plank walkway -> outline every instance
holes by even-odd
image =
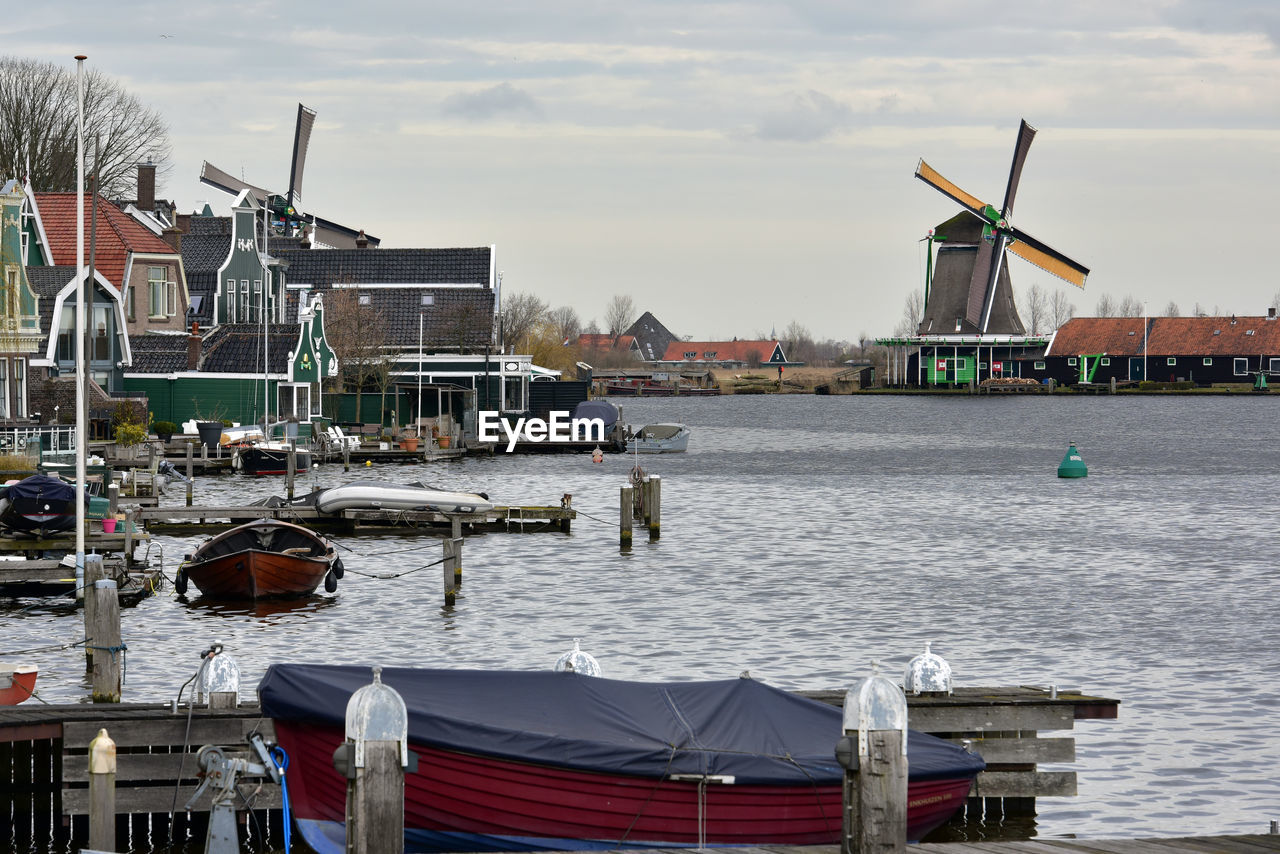
[[[162,533],[202,532],[255,519],[281,519],[324,530],[410,529],[439,526],[449,528],[459,525],[462,532],[489,531],[527,531],[554,530],[567,532],[577,513],[571,507],[553,506],[495,506],[492,510],[474,513],[447,513],[432,511],[364,510],[348,510],[335,514],[321,513],[313,507],[299,506],[269,507],[268,506],[187,507],[169,506],[141,509],[137,515],[148,531]]]

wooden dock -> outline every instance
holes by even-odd
[[[334,514],[322,513],[313,507],[299,506],[270,507],[253,505],[218,507],[168,507],[144,508],[138,511],[138,517],[150,532],[172,534],[196,533],[225,528],[256,519],[275,519],[293,522],[322,531],[349,533],[372,530],[393,533],[404,533],[426,529],[449,530],[456,536],[474,532],[508,532],[569,531],[577,513],[571,507],[535,505],[517,506],[496,506],[491,510],[474,513],[446,513],[434,511],[347,510]]]

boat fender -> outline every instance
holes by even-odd
[[[175,591],[180,595],[184,595],[188,588],[188,580],[184,569],[180,568],[176,574],[174,586],[175,586]]]
[[[335,592],[337,588],[337,582],[338,580],[332,567],[326,574],[324,581],[324,587],[326,592],[331,593]]]
[[[332,565],[332,574],[339,580],[343,578],[345,573],[345,569],[341,558],[337,557]]]

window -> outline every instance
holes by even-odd
[[[685,351],[683,355],[685,360],[692,360],[696,359],[697,355],[696,351]]]
[[[149,319],[163,319],[171,314],[168,308],[167,268],[160,266],[153,266],[148,268],[148,290],[149,298],[148,315]]]
[[[434,304],[434,296],[430,294],[422,294],[421,297],[420,306],[430,306]]]
[[[1176,366],[1177,362],[1177,357],[1167,357],[1166,364],[1169,366]]]
[[[0,418],[10,418],[10,411],[8,395],[8,359],[0,359]]]
[[[27,418],[27,395],[26,372],[26,359],[16,357],[13,361],[14,385],[14,418]]]
[[[1280,358],[1274,357],[1269,358],[1269,365],[1268,372],[1273,373],[1280,372]]]
[[[1046,363],[1043,361],[1034,361],[1034,369],[1038,371],[1042,371],[1046,369]]]
[[[287,384],[281,383],[278,388],[278,412],[281,417],[295,416],[300,422],[309,421],[312,410],[311,403],[311,388],[309,384]]]
[[[58,326],[58,339],[56,355],[58,361],[75,363],[76,358],[76,344],[74,332],[75,326],[75,310],[73,306],[64,305],[60,322]]]
[[[1205,366],[1210,366],[1214,363],[1212,357],[1204,357],[1202,360],[1202,364]]]
[[[978,369],[981,371],[987,370],[988,366],[986,362],[978,362]]]
[[[111,321],[110,316],[110,306],[96,303],[93,307],[93,319],[91,337],[91,349],[90,356],[91,360],[105,361],[111,359],[110,344]]]
[[[240,280],[239,295],[240,299],[239,314],[240,322],[249,322],[252,320],[249,309],[249,284],[248,280]]]
[[[227,279],[227,299],[226,303],[227,307],[226,322],[232,323],[236,322],[236,284],[234,279]]]
[[[124,295],[125,303],[125,309],[127,320],[132,322],[136,319],[135,310],[135,302],[134,297],[136,289],[132,286],[126,288]]]
[[[962,371],[966,370],[967,364],[967,358],[958,358],[954,360],[955,366],[956,371]]]
[[[364,306],[371,305],[371,296],[368,294],[358,294],[358,304]]]
[[[703,357],[708,360],[716,358],[716,351],[704,351]]]
[[[253,280],[252,316],[254,320],[262,320],[265,304],[262,294],[262,280]]]
[[[1248,362],[1247,358],[1234,358],[1233,363],[1233,367],[1234,375],[1239,376],[1244,376],[1248,374]]]
[[[1099,364],[1102,366],[1110,366],[1110,361],[1109,357],[1101,357],[1099,360]]]
[[[1068,366],[1075,366],[1079,363],[1077,357],[1068,357],[1066,362]]]

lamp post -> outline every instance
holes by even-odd
[[[85,337],[88,327],[85,311],[84,210],[84,98],[83,65],[88,56],[77,54],[77,144],[76,251],[77,279],[75,321],[76,361],[76,475],[75,504],[76,532],[75,545],[76,551],[75,570],[77,599],[83,598],[85,551],[85,498],[87,434],[87,390]]]
[[[1144,322],[1143,333],[1143,374],[1142,381],[1149,381],[1147,358],[1148,328],[1148,314],[1147,301],[1144,300],[1144,313],[1143,318]]]
[[[420,439],[422,424],[422,373],[423,351],[423,330],[424,314],[420,308],[419,317],[419,335],[417,385],[417,407],[416,434]]]

